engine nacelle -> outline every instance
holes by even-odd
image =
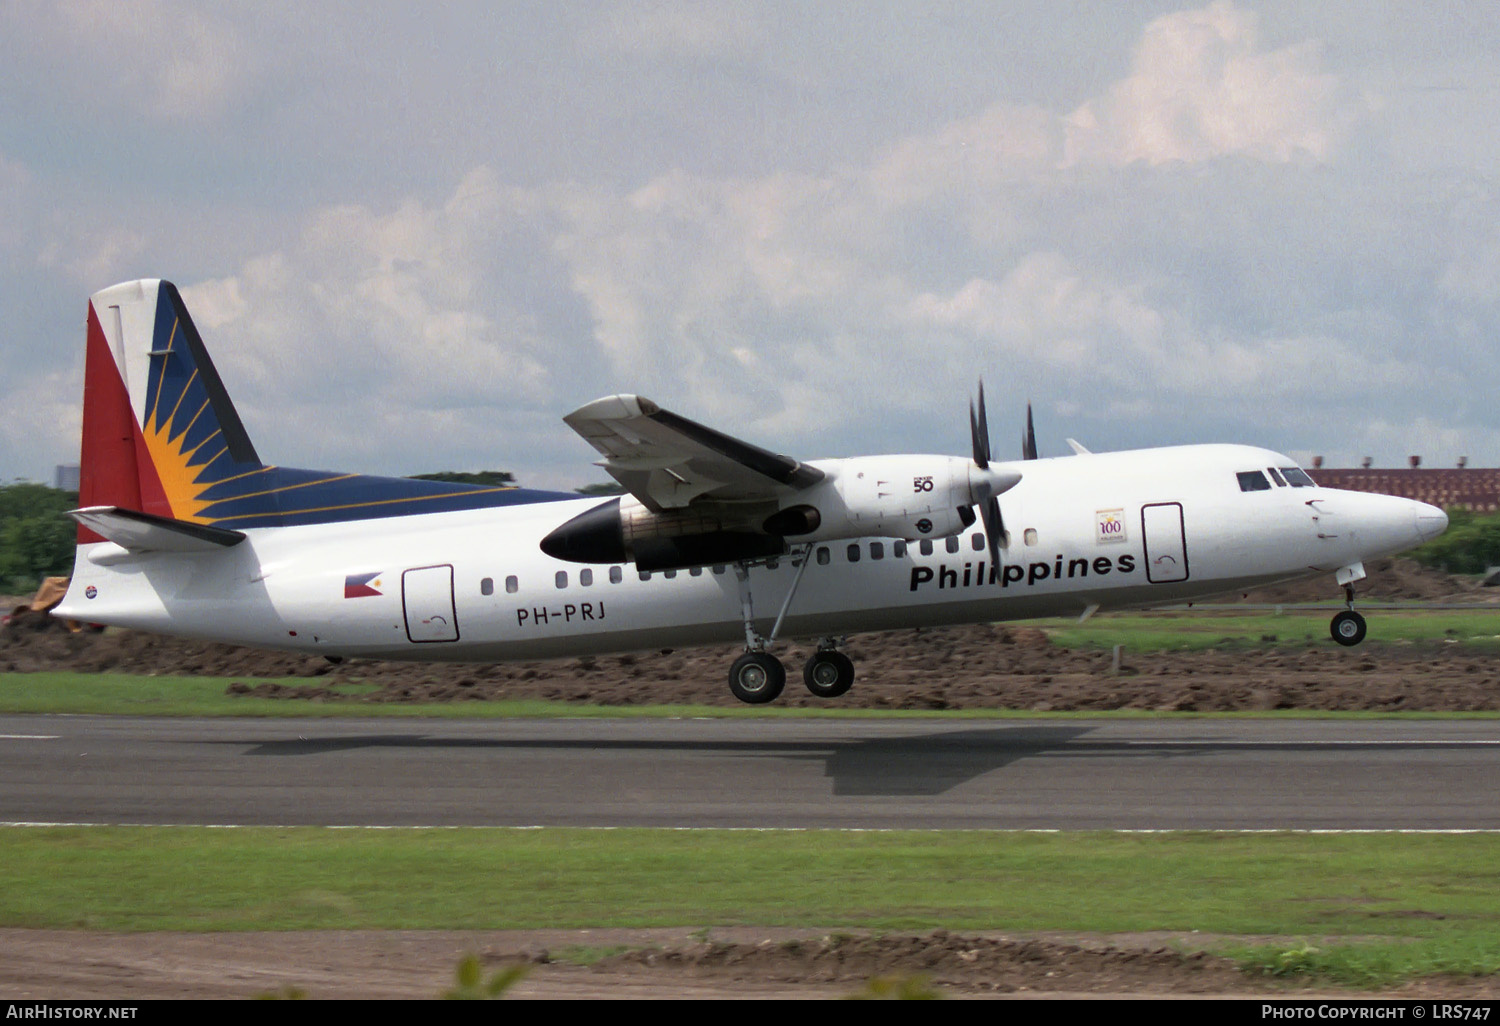
[[[633,562],[640,570],[649,571],[684,568],[781,556],[789,552],[785,537],[760,530],[758,522],[775,507],[761,507],[752,514],[748,509],[730,517],[690,509],[653,512],[631,496],[610,499],[559,526],[541,541],[542,551],[555,558],[573,562],[601,564]]]
[[[870,456],[813,463],[824,475],[822,482],[788,495],[779,506],[776,502],[700,502],[686,508],[652,511],[631,495],[608,500],[557,527],[540,543],[543,551],[556,559],[595,564],[634,562],[642,570],[663,570],[777,557],[788,553],[792,544],[874,536],[913,540],[957,535],[976,522],[975,504],[1014,485],[1020,478],[1018,471],[979,468],[971,461],[954,456]]]
[[[912,455],[867,457],[828,461],[817,464],[827,475],[824,482],[810,491],[805,500],[820,512],[821,525],[808,536],[809,540],[878,536],[912,539],[943,537],[960,533],[975,522],[971,461],[957,457]]]

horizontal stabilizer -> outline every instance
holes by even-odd
[[[246,538],[242,532],[158,516],[114,506],[94,506],[71,511],[68,515],[100,536],[132,552],[214,552],[237,544]]]

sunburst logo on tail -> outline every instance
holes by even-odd
[[[208,393],[189,354],[180,345],[180,322],[174,319],[165,346],[151,351],[151,370],[142,432],[145,443],[175,519],[211,524],[215,520],[202,514],[211,503],[202,498],[209,488],[224,481],[224,471],[233,466]]]

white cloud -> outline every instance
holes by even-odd
[[[1030,396],[1097,448],[1212,438],[1360,438],[1375,403],[1398,433],[1427,410],[1456,411],[1492,360],[1500,265],[1488,179],[1458,179],[1473,201],[1463,209],[1426,182],[1389,176],[1376,119],[1352,133],[1361,110],[1344,85],[1350,63],[1328,65],[1288,11],[1266,10],[1266,45],[1250,12],[1221,3],[1160,18],[1141,29],[1130,63],[1077,89],[1045,92],[1032,80],[913,115],[864,108],[868,91],[818,101],[867,122],[877,145],[717,163],[659,119],[662,96],[683,106],[682,134],[710,125],[730,138],[767,113],[756,92],[829,87],[825,78],[784,74],[803,57],[765,8],[724,3],[610,6],[581,45],[576,13],[528,58],[556,64],[506,81],[578,94],[556,109],[533,105],[556,149],[530,178],[499,154],[475,170],[427,133],[431,120],[464,121],[468,99],[424,108],[422,126],[403,125],[412,94],[344,98],[329,146],[366,157],[397,142],[432,151],[425,184],[334,177],[294,200],[180,200],[173,181],[142,203],[98,194],[76,206],[62,185],[38,191],[33,170],[0,161],[0,206],[10,185],[25,191],[36,228],[23,251],[89,289],[134,274],[175,273],[266,458],[377,470],[432,469],[458,452],[539,480],[587,480],[590,454],[556,419],[570,407],[609,391],[636,391],[762,444],[809,456],[908,448],[965,449],[965,398],[983,373],[998,425]],[[171,81],[138,69],[125,74],[113,103],[138,152],[140,119],[206,118],[238,101],[271,52],[238,53],[235,38],[266,40],[230,16],[228,70],[197,107],[173,105]],[[83,57],[53,58],[66,89],[95,93],[125,58],[107,52],[76,78],[61,73]],[[853,36],[844,60],[943,69],[891,39],[874,56]],[[156,25],[199,10],[158,0],[100,16]],[[463,89],[433,77],[422,95],[506,101],[470,69]],[[194,132],[156,127],[183,147],[183,178],[202,191]],[[300,165],[256,154],[246,173],[297,183]],[[391,58],[378,31],[363,38],[371,66]],[[304,77],[289,86],[296,103],[323,104]],[[373,137],[360,116],[390,99]],[[624,81],[642,91],[616,104],[607,91]],[[724,88],[703,99],[683,90],[709,80]],[[161,59],[171,45],[154,39],[135,48]],[[188,32],[186,45],[210,55],[217,44]],[[78,54],[94,54],[102,29],[90,29]],[[220,7],[201,15],[211,36]],[[492,150],[521,145],[502,132]]]
[[[123,227],[87,222],[71,216],[63,224],[54,220],[49,238],[36,258],[42,267],[61,271],[91,289],[126,278],[126,268],[147,249],[148,239],[139,231]]]
[[[250,78],[250,69],[239,35],[229,20],[179,0],[133,0],[128,4],[111,0],[62,0],[56,3],[21,2],[10,5],[3,15],[9,32],[24,34],[33,43],[24,52],[42,63],[54,88],[74,101],[107,110],[125,108],[168,121],[202,122],[222,114]]]
[[[430,205],[414,199],[384,213],[355,205],[316,210],[292,246],[247,260],[234,275],[184,286],[184,299],[239,402],[253,405],[283,442],[301,436],[298,448],[315,447],[323,460],[367,458],[391,446],[391,433],[403,435],[399,448],[424,446],[413,423],[422,422],[433,440],[455,432],[466,411],[503,407],[532,409],[551,400],[551,374],[568,362],[548,363],[547,347],[530,317],[499,298],[486,273],[489,239],[508,217],[507,192],[482,168],[466,177],[443,205]]]
[[[1149,23],[1135,52],[1131,74],[1100,97],[1081,105],[1067,119],[1066,163],[1101,162],[1124,165],[1138,160],[1154,166],[1172,161],[1200,161],[1228,155],[1242,155],[1263,161],[1328,160],[1355,118],[1335,76],[1321,69],[1317,45],[1304,43],[1269,52],[1259,50],[1256,16],[1219,0],[1203,9],[1170,14]]]

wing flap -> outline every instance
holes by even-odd
[[[606,458],[597,463],[649,508],[656,511],[683,507],[696,500],[735,502],[770,499],[817,484],[825,477],[822,471],[784,455],[774,453],[663,409],[647,398],[631,395],[614,395],[595,400],[565,416],[564,421]]]
[[[242,542],[245,536],[242,532],[167,518],[114,506],[94,506],[70,511],[68,515],[104,538],[132,552],[215,552]]]

